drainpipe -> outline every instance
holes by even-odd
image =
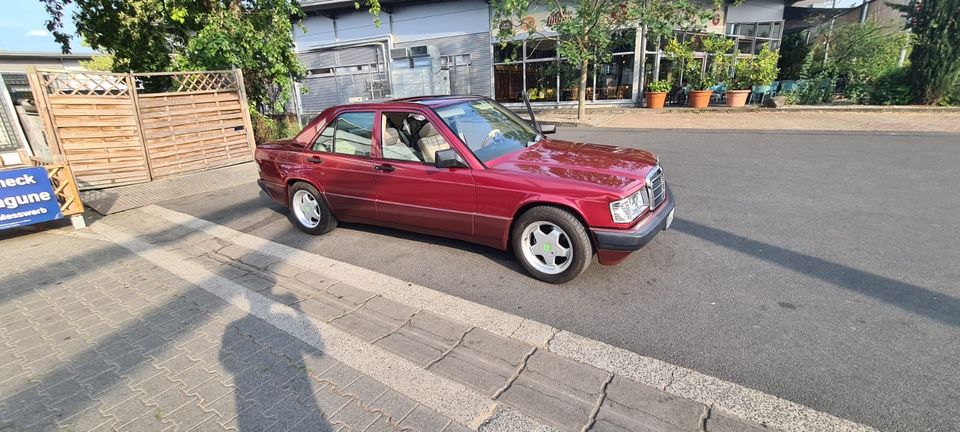
[[[860,24],[864,24],[867,18],[868,14],[869,4],[869,0],[864,0],[861,6],[860,23]]]

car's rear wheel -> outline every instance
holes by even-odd
[[[290,187],[288,196],[289,212],[289,219],[300,230],[310,234],[317,235],[326,233],[336,227],[337,221],[327,206],[318,190],[310,184],[302,182],[297,182]]]
[[[567,282],[577,277],[588,267],[593,255],[589,236],[583,224],[571,212],[555,207],[542,206],[529,209],[520,216],[514,225],[511,235],[512,245],[515,255],[527,272],[536,278],[546,282],[558,284]]]

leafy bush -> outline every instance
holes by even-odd
[[[798,102],[803,103],[815,103],[830,102],[835,90],[853,103],[867,103],[875,80],[898,68],[900,50],[910,45],[910,34],[901,30],[871,21],[860,24],[850,24],[837,27],[824,43],[819,45],[808,54],[800,75],[809,85],[799,87]],[[830,84],[824,85],[827,80]]]
[[[952,86],[948,90],[945,96],[941,99],[940,104],[946,106],[952,105],[953,106],[960,106],[960,74],[954,79]]]
[[[706,54],[707,62],[705,69],[700,59],[694,58],[692,40],[679,41],[675,39],[669,40],[664,50],[668,58],[672,60],[678,72],[682,74],[693,90],[706,90],[713,86],[725,81],[729,78],[729,70],[730,58],[727,53],[733,48],[734,41],[725,37],[717,35],[703,35],[694,41],[699,43],[701,51]]]
[[[797,90],[790,95],[790,102],[806,105],[817,105],[831,101],[833,90],[835,87],[835,78],[825,73],[821,73],[809,78],[798,82]]]
[[[290,138],[296,135],[300,130],[299,125],[295,118],[290,116],[281,116],[281,118],[272,118],[261,113],[251,107],[250,109],[251,121],[254,131],[255,142],[258,144],[280,139]]]
[[[871,104],[882,105],[903,105],[911,103],[911,98],[909,76],[909,68],[905,67],[891,69],[876,79],[872,84],[869,93],[869,99]]]
[[[761,52],[748,58],[740,59],[737,61],[731,87],[733,89],[750,89],[754,86],[769,85],[775,80],[779,71],[777,67],[779,55],[777,51],[770,50],[766,45],[762,47]]]
[[[647,88],[649,92],[669,92],[672,86],[671,82],[667,80],[657,80],[659,81],[654,81],[648,84]]]

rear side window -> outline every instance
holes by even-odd
[[[374,112],[353,112],[342,114],[319,135],[312,148],[317,151],[324,151],[342,154],[368,157],[371,153],[374,118]]]

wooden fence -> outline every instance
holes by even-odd
[[[54,153],[61,156],[70,164],[80,189],[94,189],[139,183],[179,174],[230,165],[251,160],[255,145],[240,71],[230,71],[124,74],[83,71],[30,70],[28,76],[47,139]]]

